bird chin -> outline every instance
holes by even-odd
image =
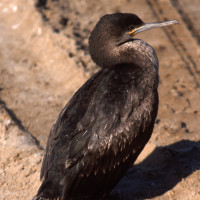
[[[130,39],[123,41],[122,41],[116,46],[120,46],[125,44],[126,43],[133,42],[134,40],[138,40],[134,38],[130,38]]]

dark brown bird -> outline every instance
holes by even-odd
[[[42,183],[34,200],[54,199],[69,200],[96,200],[105,197],[113,188],[133,164],[151,136],[158,108],[158,60],[154,49],[148,44],[142,40],[133,38],[137,33],[154,28],[165,26],[178,23],[176,20],[158,23],[145,23],[137,16],[133,14],[123,13],[117,13],[106,15],[101,18],[93,30],[89,39],[89,51],[94,62],[101,67],[100,71],[92,76],[74,95],[62,111],[51,130],[44,157],[41,172]]]

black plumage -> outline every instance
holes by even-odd
[[[106,15],[101,18],[92,32],[89,41],[89,48],[91,56],[94,62],[102,68],[99,72],[94,75],[77,91],[69,102],[61,112],[57,120],[52,127],[48,141],[41,171],[42,184],[38,191],[38,193],[34,199],[40,200],[45,199],[80,200],[94,200],[105,197],[112,189],[132,165],[148,141],[152,133],[158,108],[158,62],[156,54],[152,47],[142,40],[132,38],[135,34],[145,30],[175,23],[175,21],[171,21],[160,23],[144,24],[140,18],[133,14],[114,13],[116,14]]]

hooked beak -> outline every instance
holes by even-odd
[[[130,36],[133,36],[137,34],[138,33],[148,30],[156,28],[158,28],[174,24],[178,24],[178,21],[176,20],[171,20],[169,21],[160,22],[152,23],[145,23],[140,26],[136,27],[132,30],[129,33]]]

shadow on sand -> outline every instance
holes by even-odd
[[[151,198],[161,195],[170,190],[179,182],[184,178],[190,175],[195,171],[200,169],[200,141],[196,142],[191,141],[187,140],[183,140],[168,146],[157,147],[144,161],[130,169],[127,173],[119,183],[114,189],[111,194],[112,198],[108,198],[111,200],[139,200]]]

